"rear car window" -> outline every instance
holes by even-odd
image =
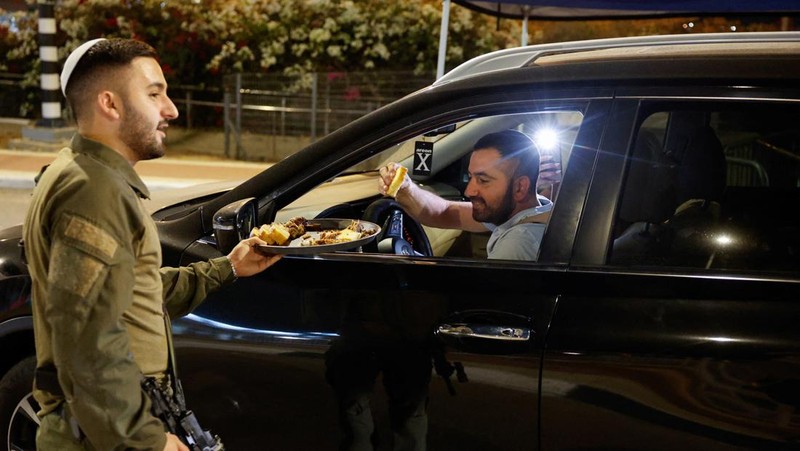
[[[795,211],[800,202],[800,137],[795,123],[800,114],[800,107],[792,104],[723,102],[710,104],[651,105],[643,116],[630,152],[629,164],[624,187],[618,206],[608,264],[623,266],[698,268],[712,270],[796,272],[800,267],[800,221]]]

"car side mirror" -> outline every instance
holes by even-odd
[[[237,201],[227,205],[215,212],[213,219],[213,229],[217,244],[218,249],[224,254],[229,253],[240,241],[249,237],[250,232],[255,225],[257,220],[257,200],[251,197]]]

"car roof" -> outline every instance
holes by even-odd
[[[794,55],[798,55],[800,48],[800,32],[755,32],[751,33],[717,33],[627,37],[544,44],[496,51],[475,58],[460,65],[436,81],[432,86],[437,86],[478,75],[507,69],[554,64],[586,63],[588,61],[600,61],[607,62],[638,59],[660,60],[680,58],[718,57],[722,58],[736,56],[751,58],[769,56],[776,57]]]

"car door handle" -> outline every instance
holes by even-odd
[[[526,328],[477,324],[460,323],[462,324],[443,324],[438,327],[437,333],[448,337],[457,338],[467,338],[465,337],[517,342],[530,340],[531,330]]]

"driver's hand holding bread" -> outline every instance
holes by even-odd
[[[380,175],[379,190],[382,194],[392,197],[396,197],[398,193],[401,189],[408,188],[412,183],[410,179],[407,175],[407,169],[403,166],[396,163],[390,163],[385,166],[381,167],[379,171]]]

